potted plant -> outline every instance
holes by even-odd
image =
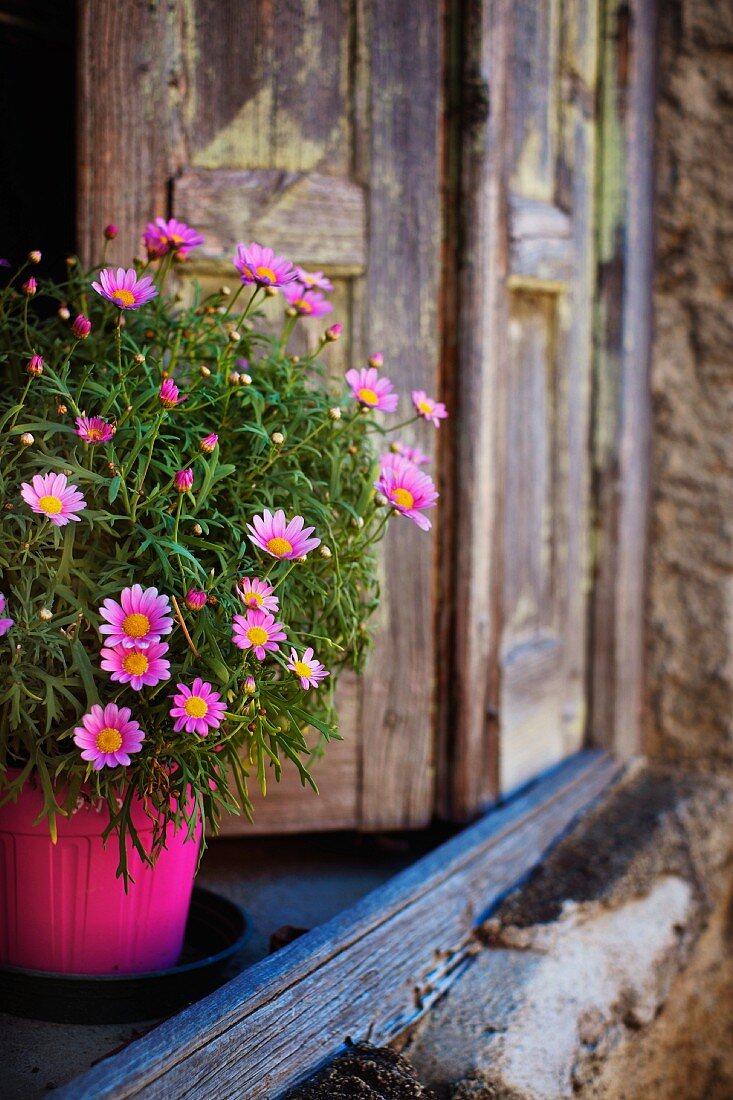
[[[188,304],[167,289],[173,271],[203,239],[183,223],[158,219],[143,234],[149,259],[126,269],[101,264],[88,272],[70,258],[67,282],[36,281],[37,252],[0,290],[0,352],[5,382],[0,395],[0,504],[2,508],[0,641],[0,962],[46,970],[83,973],[140,972],[176,963],[205,829],[214,834],[224,813],[252,813],[247,783],[278,779],[286,760],[315,789],[308,760],[337,735],[332,692],[342,667],[361,668],[369,641],[365,623],[378,600],[374,550],[391,515],[402,514],[426,530],[436,495],[422,452],[399,443],[380,455],[375,443],[386,430],[373,412],[394,413],[399,400],[375,355],[362,370],[349,370],[337,394],[319,356],[342,330],[333,323],[301,358],[287,350],[294,326],[328,314],[330,282],[255,244],[239,245],[233,262],[239,285],[204,297],[196,287]],[[285,304],[281,332],[268,333],[261,306],[275,295]],[[439,423],[445,408],[416,391],[413,417]],[[104,247],[117,235],[110,225]]]

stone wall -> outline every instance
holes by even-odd
[[[653,402],[653,491],[648,628],[648,748],[659,759],[713,770],[733,768],[733,0],[659,0],[659,90],[657,114],[657,257],[655,291],[655,340],[652,374]]]

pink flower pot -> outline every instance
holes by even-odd
[[[52,972],[84,974],[142,973],[174,966],[181,952],[201,837],[201,826],[194,841],[187,841],[185,829],[168,833],[166,846],[154,868],[147,867],[128,843],[130,872],[135,880],[125,893],[122,879],[115,877],[119,859],[118,840],[113,833],[104,847],[100,837],[109,820],[106,806],[85,806],[68,818],[58,817],[58,843],[52,844],[46,819],[34,826],[43,805],[41,792],[27,785],[16,802],[0,806],[0,963]],[[145,848],[150,850],[153,826],[139,801],[133,805],[133,819]]]

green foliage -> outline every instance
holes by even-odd
[[[252,778],[263,790],[287,760],[314,789],[308,758],[337,734],[332,699],[340,668],[362,666],[368,639],[365,623],[379,599],[373,545],[384,529],[384,511],[374,503],[373,423],[353,401],[339,420],[328,413],[336,403],[317,353],[294,363],[285,348],[295,320],[288,316],[280,339],[263,334],[257,307],[262,295],[211,296],[182,308],[163,294],[138,311],[121,312],[90,289],[91,273],[73,262],[66,285],[42,284],[35,299],[21,292],[18,274],[0,294],[0,359],[4,376],[0,399],[1,586],[14,627],[0,639],[0,799],[13,797],[32,776],[42,787],[51,831],[57,815],[71,813],[80,795],[106,799],[120,844],[121,873],[126,873],[126,835],[139,847],[130,818],[130,800],[137,794],[163,813],[163,819],[194,829],[200,814],[215,831],[223,813],[251,811],[247,785]],[[176,601],[179,616],[168,638],[171,680],[137,692],[100,670],[100,604],[133,583],[155,587]],[[82,760],[72,735],[82,716],[97,702],[128,706],[147,736],[130,766],[94,770]],[[244,576],[267,578],[275,587],[289,640],[263,663],[232,645],[231,615],[245,610],[233,587]],[[327,549],[296,563],[268,558],[251,544],[244,526],[266,507],[304,516]],[[196,675],[212,683],[227,705],[226,724],[206,737],[172,731],[171,694],[178,681],[190,685]],[[80,522],[57,528],[21,500],[20,484],[51,471],[63,471],[88,501]],[[318,689],[305,692],[286,666],[291,643],[301,653],[310,644],[332,674]],[[74,430],[79,414],[103,417],[117,426],[111,442],[90,446]],[[171,409],[162,408],[158,393],[164,377],[172,377],[187,400]],[[91,318],[92,334],[75,340],[63,307]],[[209,603],[199,612],[188,611],[183,600],[190,587],[205,589]],[[173,486],[174,473],[187,466],[195,473],[193,489],[181,495]],[[33,378],[26,369],[32,353],[44,357],[43,374]],[[200,440],[212,432],[220,438],[213,454],[201,453]],[[244,382],[231,379],[241,357],[249,359]],[[155,276],[161,290],[168,270],[166,259]],[[249,675],[257,681],[254,695],[244,689]]]

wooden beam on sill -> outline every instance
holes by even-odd
[[[477,946],[472,932],[494,906],[539,864],[550,847],[620,774],[621,766],[597,750],[577,754],[502,807],[489,814],[336,917],[241,974],[231,982],[61,1088],[54,1095],[63,1100],[109,1100],[133,1097],[155,1100],[183,1095],[189,1100],[217,1100],[245,1096],[250,1100],[273,1100],[336,1054],[347,1039],[388,1043],[427,1010],[469,962]]]

